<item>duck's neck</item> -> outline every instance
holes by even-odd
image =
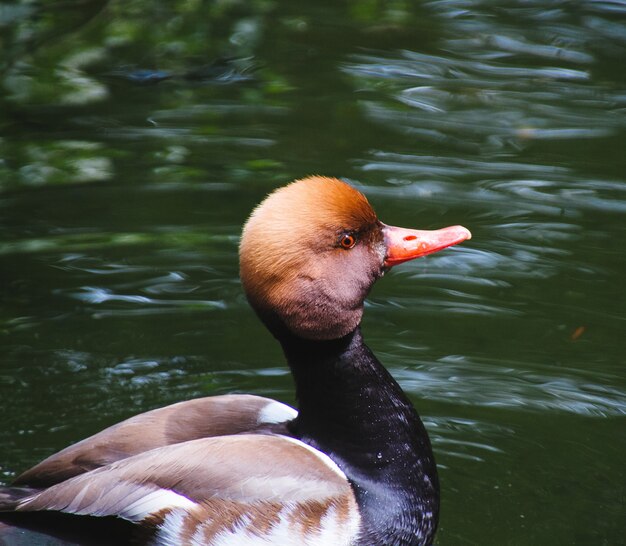
[[[439,488],[436,468],[428,435],[417,413],[397,383],[364,343],[359,327],[350,334],[338,340],[326,341],[309,341],[286,334],[279,337],[295,379],[299,406],[299,415],[293,426],[293,434],[308,444],[328,454],[346,474],[352,484],[363,515],[364,527],[358,544],[422,545],[431,543],[437,525],[439,504]]]

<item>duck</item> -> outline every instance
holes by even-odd
[[[442,250],[471,238],[471,232],[460,225],[429,231],[403,228],[382,224],[364,194],[344,180],[322,176],[310,176],[292,182],[270,193],[253,211],[242,229],[239,250],[241,284],[251,307],[282,348],[295,383],[297,410],[279,401],[255,395],[229,394],[188,400],[133,416],[58,452],[18,476],[11,485],[0,489],[1,517],[17,515],[23,519],[35,513],[70,515],[77,518],[126,520],[133,530],[132,541],[155,545],[408,546],[432,544],[438,524],[440,498],[438,474],[431,443],[423,422],[403,390],[364,342],[360,326],[366,298],[375,282],[396,265]]]

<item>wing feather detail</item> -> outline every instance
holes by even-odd
[[[297,415],[297,411],[286,405],[267,398],[250,395],[224,395],[197,399],[174,404],[137,415],[110,427],[51,456],[22,474],[15,480],[14,485],[41,487],[47,487],[81,474],[152,449],[197,439],[252,432],[268,426],[287,422]]]
[[[178,509],[190,510],[207,502],[222,501],[241,503],[267,502],[282,503],[322,502],[353,492],[343,472],[325,455],[296,440],[279,436],[242,434],[235,436],[200,439],[155,449],[86,473],[50,487],[21,501],[17,507],[19,511],[55,510],[64,512],[99,516],[114,515],[137,521],[163,511]]]

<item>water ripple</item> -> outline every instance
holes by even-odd
[[[423,364],[428,370],[396,370],[394,374],[406,390],[422,397],[433,399],[443,402],[491,407],[525,409],[533,411],[552,410],[599,417],[626,415],[626,392],[615,386],[615,377],[605,377],[606,383],[600,383],[598,376],[593,379],[571,370],[569,376],[564,369],[557,375],[537,370],[528,371],[528,363],[513,362],[477,361],[464,356],[452,355],[441,359],[437,364]]]
[[[579,177],[568,168],[493,160],[489,162],[456,158],[402,154],[372,151],[370,160],[363,160],[358,164],[363,172],[376,172],[388,175],[390,185],[367,187],[367,193],[397,199],[421,199],[436,204],[453,204],[462,202],[464,206],[479,210],[492,210],[497,207],[500,215],[520,215],[533,212],[560,218],[564,216],[574,217],[586,211],[602,211],[615,214],[626,213],[626,182],[619,180]],[[461,186],[458,181],[469,181]]]
[[[343,67],[344,72],[353,78],[363,97],[362,106],[367,116],[375,122],[414,138],[445,147],[471,152],[517,149],[539,140],[603,139],[626,129],[626,98],[620,89],[591,76],[591,71],[597,64],[596,51],[619,48],[623,57],[626,32],[626,23],[611,19],[615,6],[599,9],[599,4],[586,2],[572,9],[547,10],[534,3],[523,7],[515,3],[497,7],[487,2],[453,1],[427,3],[433,13],[446,19],[450,34],[440,45],[441,55],[404,50],[392,54],[374,51],[353,56]],[[581,24],[572,24],[572,10],[583,11]],[[520,21],[517,25],[510,25],[511,16]]]
[[[68,294],[69,296],[92,305],[98,305],[116,303],[122,303],[137,304],[139,308],[111,309],[95,312],[93,316],[100,318],[107,316],[136,315],[149,314],[180,313],[182,307],[188,310],[226,309],[226,301],[218,300],[204,300],[196,299],[190,300],[174,299],[170,300],[153,298],[141,295],[118,294],[109,289],[91,286],[84,286],[80,292]]]
[[[432,443],[436,448],[437,453],[458,458],[480,462],[484,462],[484,455],[491,453],[501,454],[505,451],[497,447],[503,436],[508,438],[515,433],[512,428],[467,418],[461,418],[457,416],[425,416],[424,421],[429,431]],[[447,466],[438,461],[438,466],[443,469]],[[463,438],[473,438],[467,441]]]

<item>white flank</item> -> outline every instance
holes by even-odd
[[[245,521],[233,531],[226,531],[219,534],[211,541],[211,546],[349,546],[354,544],[357,537],[360,524],[360,517],[355,507],[348,512],[347,519],[340,520],[335,509],[331,509],[322,519],[320,528],[306,530],[298,521],[298,505],[284,507],[280,514],[280,522],[261,535],[258,530],[247,529]],[[194,537],[197,541],[201,536],[201,528]]]
[[[356,506],[352,506],[346,517],[339,518],[336,509],[331,509],[323,518],[319,527],[314,529],[307,528],[297,521],[300,508],[297,504],[284,507],[280,514],[280,522],[262,533],[250,527],[252,520],[244,515],[234,529],[226,530],[213,537],[208,544],[205,542],[204,525],[213,526],[216,521],[210,521],[199,525],[192,537],[182,541],[184,529],[186,534],[189,530],[185,520],[188,515],[184,510],[177,509],[166,516],[155,537],[152,546],[219,546],[350,546],[355,544],[360,526],[360,517]]]
[[[336,507],[327,513],[323,518],[321,522],[320,541],[325,541],[318,544],[354,544],[354,541],[358,534],[360,527],[361,520],[360,515],[356,506],[352,506],[345,520],[340,520]]]
[[[285,404],[276,401],[272,401],[265,406],[263,408],[259,413],[258,418],[258,424],[275,424],[280,423],[294,419],[297,415],[297,411],[289,406]]]
[[[181,532],[185,523],[185,519],[187,516],[187,512],[183,510],[175,510],[166,516],[163,524],[159,527],[154,539],[150,544],[154,546],[182,546],[183,542]]]

